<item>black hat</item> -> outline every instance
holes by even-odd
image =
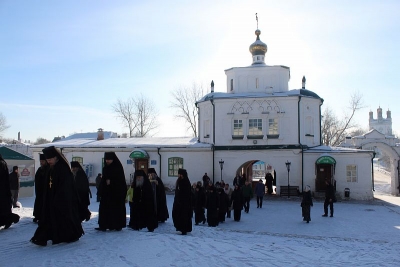
[[[13,172],[16,170],[18,170],[18,166],[13,166]]]
[[[187,171],[184,169],[179,169],[178,172],[178,174],[185,175],[183,176],[187,175]]]
[[[115,158],[115,152],[105,152],[104,157],[105,160],[114,160]]]
[[[134,176],[137,177],[137,176],[141,176],[146,177],[146,175],[144,171],[140,169],[139,170],[135,170]]]
[[[77,161],[73,161],[69,164],[71,164],[71,168],[75,168],[73,167],[80,168],[81,167],[80,163]]]
[[[42,160],[46,160],[46,158],[44,154],[39,154],[39,159]]]
[[[157,174],[154,168],[148,168],[148,174],[155,173],[153,174]]]
[[[46,159],[54,158],[55,157],[59,157],[60,154],[54,146],[49,146],[51,147],[47,147],[42,150],[43,153]]]

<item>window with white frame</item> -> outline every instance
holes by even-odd
[[[240,119],[234,119],[233,122],[233,136],[243,136],[243,121]]]
[[[251,136],[262,135],[262,119],[249,119],[249,133],[247,133]]]
[[[357,166],[355,165],[347,165],[346,168],[346,176],[347,182],[357,182]]]
[[[76,161],[79,162],[83,167],[83,157],[72,157],[72,161]]]
[[[278,127],[278,119],[276,118],[272,118],[274,119],[268,119],[268,134],[271,135],[277,135],[279,134]]]

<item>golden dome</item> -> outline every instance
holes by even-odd
[[[260,40],[259,36],[261,33],[261,32],[258,28],[255,32],[255,33],[257,36],[256,41],[250,45],[249,50],[253,56],[260,55],[265,55],[267,51],[267,45]]]

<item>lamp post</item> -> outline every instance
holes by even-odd
[[[291,162],[288,161],[284,164],[286,164],[286,166],[288,173],[288,198],[290,198],[290,190],[289,175]]]
[[[222,173],[224,162],[222,159],[219,161],[221,172],[221,179],[220,179],[222,182]]]

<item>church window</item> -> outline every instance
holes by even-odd
[[[274,119],[269,119],[268,124],[268,134],[271,135],[277,135],[279,134],[278,127],[278,119],[276,118],[272,118]]]
[[[233,79],[231,79],[230,82],[230,90],[233,91]]]
[[[347,165],[346,168],[346,176],[347,182],[357,182],[357,166],[355,165]]]
[[[262,135],[262,119],[249,119],[249,133],[247,133],[251,136],[257,136]]]
[[[233,121],[233,136],[239,136],[243,137],[243,121],[240,119],[236,119],[234,120]]]
[[[256,78],[256,88],[259,88],[259,80],[260,79]]]
[[[311,116],[307,116],[309,117],[306,117],[305,122],[305,133],[308,137],[309,136],[313,135],[313,120]]]
[[[178,175],[178,170],[181,168],[183,168],[183,158],[177,157],[170,157],[172,158],[168,158],[168,176],[177,177]]]

